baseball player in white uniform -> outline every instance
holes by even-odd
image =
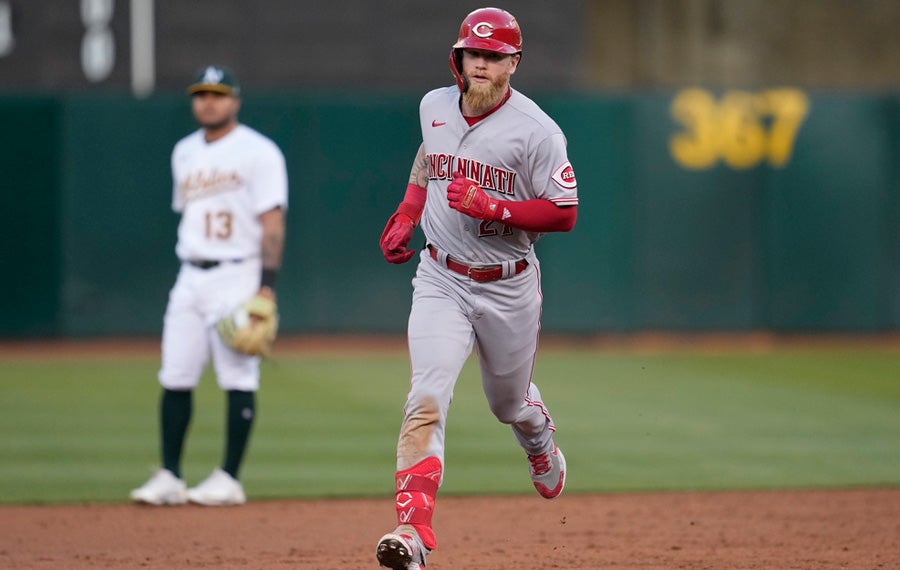
[[[259,357],[242,354],[225,345],[217,333],[214,325],[234,308],[255,295],[275,301],[274,284],[281,262],[284,234],[284,217],[288,196],[285,158],[274,142],[238,121],[240,87],[229,69],[212,65],[202,70],[188,90],[199,129],[176,143],[172,155],[173,191],[172,208],[181,215],[176,250],[181,266],[165,312],[162,342],[162,364],[158,377],[163,389],[160,405],[162,467],[146,484],[130,493],[132,501],[156,505],[182,504],[188,501],[204,505],[238,505],[247,500],[238,476],[255,415],[255,393],[259,386]],[[181,476],[182,449],[192,413],[192,392],[211,357],[219,386],[227,393],[226,445],[222,465],[196,486],[188,489]]]
[[[536,104],[508,84],[521,59],[522,35],[514,16],[503,10],[485,7],[467,15],[450,53],[450,66],[458,85],[428,92],[419,105],[423,140],[413,165],[405,197],[387,223],[379,243],[387,262],[406,263],[415,253],[407,248],[415,227],[421,224],[426,241],[413,282],[414,292],[407,330],[412,374],[397,449],[396,496],[397,528],[380,539],[375,552],[380,565],[397,570],[425,569],[425,558],[437,545],[431,521],[443,472],[445,423],[456,380],[473,347],[478,354],[484,393],[496,419],[511,426],[519,445],[524,449],[534,487],[544,498],[553,499],[562,492],[566,477],[566,460],[553,438],[555,426],[532,377],[541,313],[540,266],[532,245],[544,232],[569,231],[575,226],[578,200],[575,174],[567,157],[565,137],[557,125]]]

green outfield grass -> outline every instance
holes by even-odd
[[[900,353],[855,349],[706,354],[619,354],[607,352],[547,350],[539,356],[535,377],[558,425],[557,441],[567,454],[571,492],[900,485]],[[157,462],[157,360],[151,359],[0,363],[0,503],[113,502],[126,500],[128,491],[149,476]],[[387,496],[392,493],[393,455],[408,379],[407,354],[349,355],[287,357],[264,363],[257,424],[242,478],[250,498],[349,496]],[[474,359],[464,369],[451,407],[444,494],[532,493],[524,459],[508,428],[492,419],[482,393]],[[185,460],[185,476],[190,484],[205,476],[219,460],[223,444],[223,396],[208,373],[198,391]]]

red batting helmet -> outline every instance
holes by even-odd
[[[514,16],[507,11],[496,8],[488,7],[475,10],[466,16],[461,25],[457,41],[452,47],[449,60],[451,70],[461,91],[465,92],[468,87],[466,80],[462,76],[462,67],[460,50],[467,48],[485,50],[509,55],[520,54],[522,50],[522,37],[521,30]]]

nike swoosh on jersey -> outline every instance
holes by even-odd
[[[438,127],[442,126],[446,124],[446,122],[440,122],[436,120],[433,120],[432,123],[432,127]]]

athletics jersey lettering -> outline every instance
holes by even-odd
[[[428,174],[430,180],[452,180],[456,172],[460,172],[466,177],[477,182],[484,190],[492,190],[505,195],[514,196],[515,192],[516,172],[497,167],[468,158],[458,157],[451,154],[439,153],[431,153],[427,155],[428,161]]]
[[[202,170],[190,173],[178,183],[178,190],[185,205],[194,200],[241,189],[245,184],[240,175],[237,171],[228,171],[224,172],[214,168],[208,174]]]

